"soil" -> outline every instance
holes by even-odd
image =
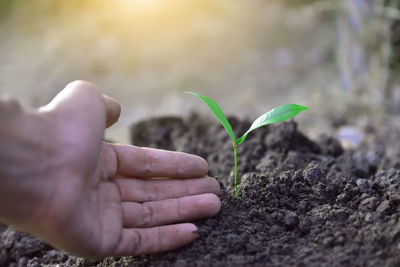
[[[365,122],[360,129],[364,137],[357,149],[343,149],[339,141],[331,136],[321,136],[316,140],[311,140],[298,129],[294,120],[261,128],[252,133],[238,149],[239,159],[238,166],[240,181],[239,191],[240,199],[235,199],[233,191],[233,154],[231,141],[223,128],[213,121],[207,121],[193,114],[189,118],[167,117],[143,121],[131,127],[132,144],[189,152],[205,157],[209,164],[209,175],[217,178],[223,188],[220,196],[223,205],[220,214],[215,217],[197,221],[200,237],[192,244],[172,252],[155,255],[136,257],[108,258],[95,263],[60,252],[34,238],[4,226],[0,226],[0,266],[38,266],[58,264],[62,266],[400,266],[400,145],[398,141],[400,134],[400,125],[392,122],[376,126]],[[251,123],[229,118],[237,135],[244,132]]]

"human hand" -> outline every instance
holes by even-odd
[[[120,111],[119,104],[112,99],[101,95],[94,85],[87,82],[78,81],[70,84],[54,98],[52,102],[38,111],[25,111],[16,124],[20,129],[28,134],[28,139],[19,144],[17,139],[11,158],[5,158],[0,156],[0,160],[11,162],[12,171],[0,171],[0,194],[4,198],[0,207],[0,219],[6,223],[37,236],[56,247],[76,255],[94,259],[110,256],[135,255],[161,252],[171,250],[192,242],[196,237],[196,226],[190,223],[181,223],[215,215],[219,212],[221,205],[218,196],[219,186],[215,179],[205,176],[208,169],[207,163],[199,157],[179,152],[172,152],[126,145],[111,144],[103,142],[105,126],[109,126],[117,121]],[[21,164],[14,162],[22,159]]]

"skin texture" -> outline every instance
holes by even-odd
[[[113,98],[101,95],[98,89],[90,82],[76,81],[68,85],[47,105],[37,110],[28,110],[21,107],[15,100],[4,98],[0,101],[0,117],[2,124],[0,128],[0,221],[32,234],[56,247],[72,254],[92,259],[97,259],[110,256],[136,255],[162,252],[174,249],[190,243],[196,239],[196,225],[186,222],[216,215],[222,206],[217,195],[220,189],[216,180],[206,176],[208,169],[206,161],[199,157],[187,154],[125,145],[111,144],[103,142],[105,127],[109,127],[117,121],[120,113],[120,106]]]

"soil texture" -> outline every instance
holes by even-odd
[[[45,265],[76,266],[400,266],[400,142],[400,125],[392,122],[375,126],[367,122],[358,128],[364,135],[361,143],[356,149],[343,149],[340,142],[332,136],[322,136],[317,140],[311,140],[298,129],[294,120],[264,127],[252,132],[238,149],[239,192],[240,198],[236,199],[233,192],[233,155],[232,142],[222,127],[213,121],[209,121],[192,114],[189,118],[166,117],[139,122],[131,127],[132,144],[181,151],[199,155],[207,159],[209,166],[209,175],[217,178],[221,185],[222,191],[220,196],[223,205],[219,215],[196,222],[200,237],[193,244],[171,252],[155,255],[136,257],[108,258],[101,261],[93,262],[72,256],[56,250],[34,238],[4,226],[0,226],[0,266],[41,266]],[[229,118],[236,135],[240,135],[250,126],[250,122]]]

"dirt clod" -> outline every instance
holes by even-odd
[[[29,265],[58,263],[62,266],[241,266],[398,266],[400,262],[400,180],[399,159],[393,157],[400,154],[397,143],[400,128],[393,124],[376,127],[370,126],[366,132],[362,133],[365,137],[356,149],[343,149],[335,137],[324,135],[315,142],[299,131],[294,121],[263,127],[250,134],[238,150],[239,191],[240,199],[235,199],[233,191],[233,154],[231,139],[217,123],[206,121],[194,114],[189,119],[173,118],[161,118],[145,121],[132,126],[132,142],[137,145],[184,151],[202,156],[208,161],[210,175],[216,177],[222,186],[221,198],[222,210],[217,216],[197,221],[199,239],[192,244],[172,252],[151,256],[111,258],[93,263],[64,254],[32,238],[9,229],[0,228],[0,266],[25,263]],[[241,135],[250,124],[230,117],[236,135]]]

